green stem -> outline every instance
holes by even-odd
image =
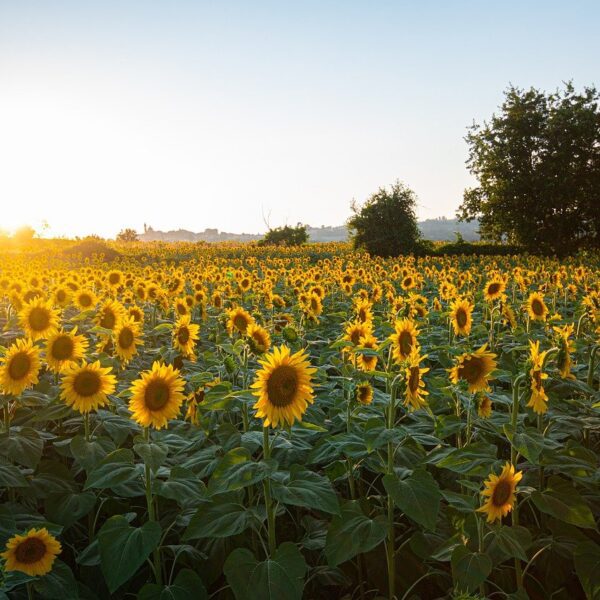
[[[84,426],[84,431],[85,439],[86,443],[89,443],[90,439],[90,430],[89,417],[89,413],[87,412],[83,414]]]
[[[386,550],[388,577],[389,599],[394,600],[395,596],[395,541],[394,518],[394,506],[392,497],[388,493],[387,502],[388,537],[387,539]],[[393,429],[395,421],[396,385],[392,384],[388,409],[388,418],[387,429]],[[394,449],[393,442],[389,441],[387,447],[387,475],[394,475]]]
[[[33,585],[31,581],[30,581],[26,583],[27,596],[28,600],[34,600],[35,595],[34,597]]]
[[[477,517],[478,541],[478,549],[480,554],[483,554],[484,550],[484,536],[483,531],[484,525],[483,516]],[[480,584],[480,593],[482,598],[486,598],[486,590],[485,581]]]
[[[5,432],[8,438],[9,436],[10,438],[10,431],[11,421],[9,404],[8,400],[4,406],[4,422]]]
[[[156,521],[152,492],[152,479],[150,466],[145,463],[145,486],[148,515],[148,519],[153,522]],[[153,554],[154,569],[156,582],[159,586],[162,586],[162,570],[160,552],[158,547],[154,549]],[[147,442],[150,440],[149,429],[145,428],[144,433],[144,437]]]
[[[267,514],[268,536],[269,556],[272,558],[276,550],[275,514],[271,496],[270,478],[266,477],[263,482],[264,486],[265,500]],[[263,450],[264,460],[270,460],[271,450],[269,443],[269,427],[263,427]]]
[[[593,387],[595,364],[596,355],[600,349],[600,345],[597,345],[592,348],[590,355],[588,366],[587,384],[590,388]]]
[[[513,381],[513,401],[511,418],[512,432],[513,437],[516,433],[518,421],[520,393],[520,387],[526,376],[525,374],[521,374]],[[514,561],[517,590],[521,590],[523,586],[522,583],[522,569],[520,559],[515,558]],[[518,504],[515,502],[512,514],[512,522],[513,526],[517,526],[519,522],[518,513]],[[516,470],[517,451],[513,443],[511,443],[511,463]]]

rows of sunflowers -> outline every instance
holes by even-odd
[[[136,245],[111,263],[49,253],[0,255],[0,598],[278,599],[371,598],[600,598],[600,397],[599,388],[600,274],[595,256],[560,261],[533,257],[446,257],[373,259],[337,244],[268,252],[251,246]]]

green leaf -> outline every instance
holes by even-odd
[[[153,490],[156,495],[176,501],[181,507],[196,506],[206,498],[206,487],[200,478],[192,471],[182,467],[177,466],[172,468],[169,477],[167,481],[162,481],[155,479],[153,485]]]
[[[479,585],[485,582],[492,570],[492,561],[486,554],[478,552],[471,552],[465,545],[459,545],[453,550],[451,559],[452,573],[454,583],[458,590],[463,591],[471,592],[478,588]]]
[[[59,559],[56,559],[52,566],[52,570],[47,574],[34,580],[33,585],[34,589],[42,598],[50,600],[63,600],[66,598],[79,598],[77,583],[70,567]]]
[[[66,527],[69,527],[82,517],[88,514],[96,504],[96,495],[89,491],[80,493],[68,492],[60,492],[51,494],[46,501],[46,509],[48,518],[53,521]]]
[[[588,600],[596,600],[600,599],[600,546],[592,541],[587,541],[579,543],[574,552],[575,569]]]
[[[71,441],[70,448],[73,455],[83,467],[88,472],[97,466],[101,460],[105,458],[107,454],[115,449],[114,443],[108,438],[98,438],[92,441],[87,442],[83,436],[75,436]]]
[[[416,470],[408,478],[401,480],[395,475],[385,475],[382,480],[386,490],[400,510],[416,522],[431,530],[435,530],[442,496],[437,483],[431,474],[424,470]]]
[[[7,488],[24,488],[29,486],[29,483],[17,466],[6,464],[0,464],[0,487]]]
[[[339,514],[340,510],[337,496],[328,478],[303,468],[297,465],[293,465],[290,470],[289,479],[283,483],[275,481],[272,487],[273,497],[282,503],[316,509],[331,514]]]
[[[177,575],[173,584],[166,586],[160,586],[156,584],[146,584],[140,591],[136,600],[206,600],[208,596],[206,589],[202,580],[195,572],[190,569],[182,569]]]
[[[526,551],[532,544],[532,538],[528,529],[524,527],[514,525],[510,527],[504,525],[495,531],[496,536],[495,540],[501,550],[508,556],[514,558],[518,558],[526,562],[528,559]]]
[[[137,442],[133,447],[135,452],[143,459],[144,463],[149,466],[152,472],[156,472],[164,463],[168,454],[168,449],[165,445],[153,442]]]
[[[264,461],[258,462],[251,461],[251,454],[249,450],[243,447],[239,447],[231,450],[225,454],[214,471],[208,485],[208,490],[210,494],[221,493],[241,489],[264,479],[268,474],[270,470],[270,465]]]
[[[253,513],[241,504],[233,503],[211,502],[200,506],[196,513],[192,518],[182,538],[185,541],[192,539],[205,538],[224,538],[239,534],[246,529],[251,526]]]
[[[131,481],[138,477],[139,473],[134,464],[134,456],[132,451],[128,449],[119,449],[110,453],[101,461],[97,467],[92,470],[88,476],[84,489],[97,488],[108,488]]]
[[[357,501],[348,501],[341,507],[341,515],[334,517],[327,533],[325,549],[325,555],[330,566],[337,566],[359,554],[367,552],[379,545],[385,538],[387,531],[387,525],[384,517],[380,516],[371,519],[362,512],[360,505]]]
[[[117,515],[108,519],[98,533],[101,567],[108,587],[111,594],[124,583],[133,577],[149,555],[158,545],[161,535],[161,526],[156,522],[150,521],[145,523],[139,528],[131,527],[125,517],[121,515]]]
[[[549,477],[547,488],[543,492],[535,491],[530,495],[533,502],[540,511],[551,515],[558,519],[579,527],[592,529],[596,528],[594,517],[590,508],[574,486],[563,478],[556,476]]]
[[[529,428],[513,435],[511,425],[504,425],[504,431],[512,445],[515,449],[531,463],[535,465],[539,465],[539,457],[546,447],[553,448],[557,446],[556,442],[546,438],[535,429]]]
[[[435,464],[440,468],[445,468],[458,473],[472,475],[483,476],[489,474],[491,468],[496,460],[497,447],[493,445],[479,442],[468,445],[460,449],[455,449],[449,454],[445,456]]]
[[[43,450],[43,440],[36,430],[30,428],[12,427],[10,436],[5,435],[0,438],[0,455],[4,456],[11,461],[30,468],[35,469],[41,458]]]
[[[301,600],[303,595],[304,582],[307,566],[303,556],[295,544],[286,541],[276,551],[273,557],[262,562],[258,562],[249,550],[240,548],[234,550],[227,559],[223,569],[227,580],[237,600]]]

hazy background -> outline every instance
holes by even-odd
[[[508,83],[551,90],[571,78],[577,87],[600,82],[600,3],[591,1],[449,2],[336,2],[64,1],[0,1],[0,226],[8,230],[26,222],[39,229],[44,219],[50,224],[48,235],[115,235],[122,227],[202,230],[209,226],[231,232],[264,232],[263,213],[273,227],[284,224],[341,225],[347,218],[352,197],[362,201],[379,187],[400,177],[420,196],[419,218],[452,216],[471,180],[464,166],[466,126],[492,115]]]

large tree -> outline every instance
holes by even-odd
[[[473,124],[466,138],[469,147],[468,168],[478,179],[479,185],[466,191],[457,216],[463,220],[479,219],[482,238],[494,241],[505,240],[522,245],[530,250],[563,255],[584,248],[598,248],[600,240],[600,127],[599,94],[593,86],[578,94],[569,82],[562,90],[547,94],[535,89],[523,90],[512,86],[507,89],[500,112],[481,125]]]
[[[355,248],[364,248],[372,255],[387,257],[420,252],[420,234],[416,220],[415,209],[417,198],[415,193],[407,186],[397,180],[389,189],[381,188],[375,193],[361,206],[353,202],[352,207],[354,214],[347,222]]]

